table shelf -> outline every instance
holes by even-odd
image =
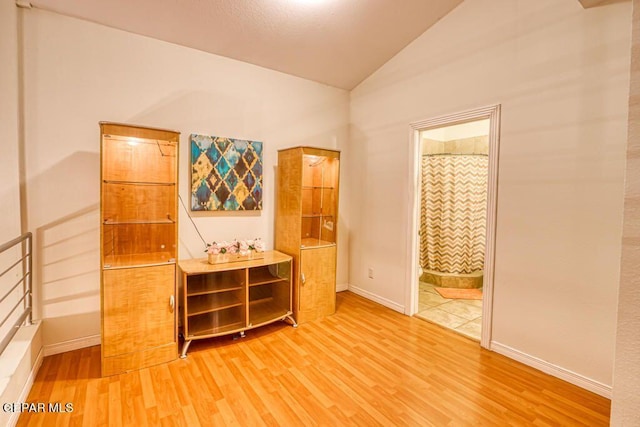
[[[190,343],[196,339],[203,339],[240,332],[243,337],[245,331],[260,326],[287,318],[294,326],[298,326],[292,314],[292,257],[276,251],[266,251],[263,258],[237,262],[211,265],[204,259],[179,261],[179,265],[183,276],[183,323],[185,340],[181,354],[185,359]]]

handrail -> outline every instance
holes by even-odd
[[[23,304],[24,309],[20,314],[7,334],[0,342],[0,355],[2,353],[18,330],[22,324],[32,325],[32,233],[28,232],[0,246],[0,254],[20,244],[22,247],[22,253],[21,258],[0,274],[0,278],[22,262],[22,277],[9,290],[2,298],[0,302],[7,298],[11,294],[15,291],[19,284],[23,283],[23,293],[18,295],[20,298],[16,304],[5,314],[0,312],[0,317],[4,317],[0,324],[1,328],[5,323],[18,308]]]

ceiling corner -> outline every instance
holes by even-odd
[[[604,6],[609,4],[625,2],[630,0],[578,0],[585,9],[591,8],[593,7]]]

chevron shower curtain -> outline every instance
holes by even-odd
[[[423,269],[446,273],[468,274],[483,269],[486,231],[486,209],[488,166],[488,157],[484,155],[453,155],[425,155],[422,159],[421,221],[420,232],[421,254],[421,265]]]

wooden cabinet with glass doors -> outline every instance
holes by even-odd
[[[299,324],[335,313],[336,261],[336,251],[338,216],[339,174],[339,151],[308,147],[295,147],[278,151],[275,249],[290,255],[294,258],[293,303],[294,315]]]
[[[101,121],[101,283],[102,375],[107,376],[170,361],[177,357],[176,299],[177,211],[178,132]]]

